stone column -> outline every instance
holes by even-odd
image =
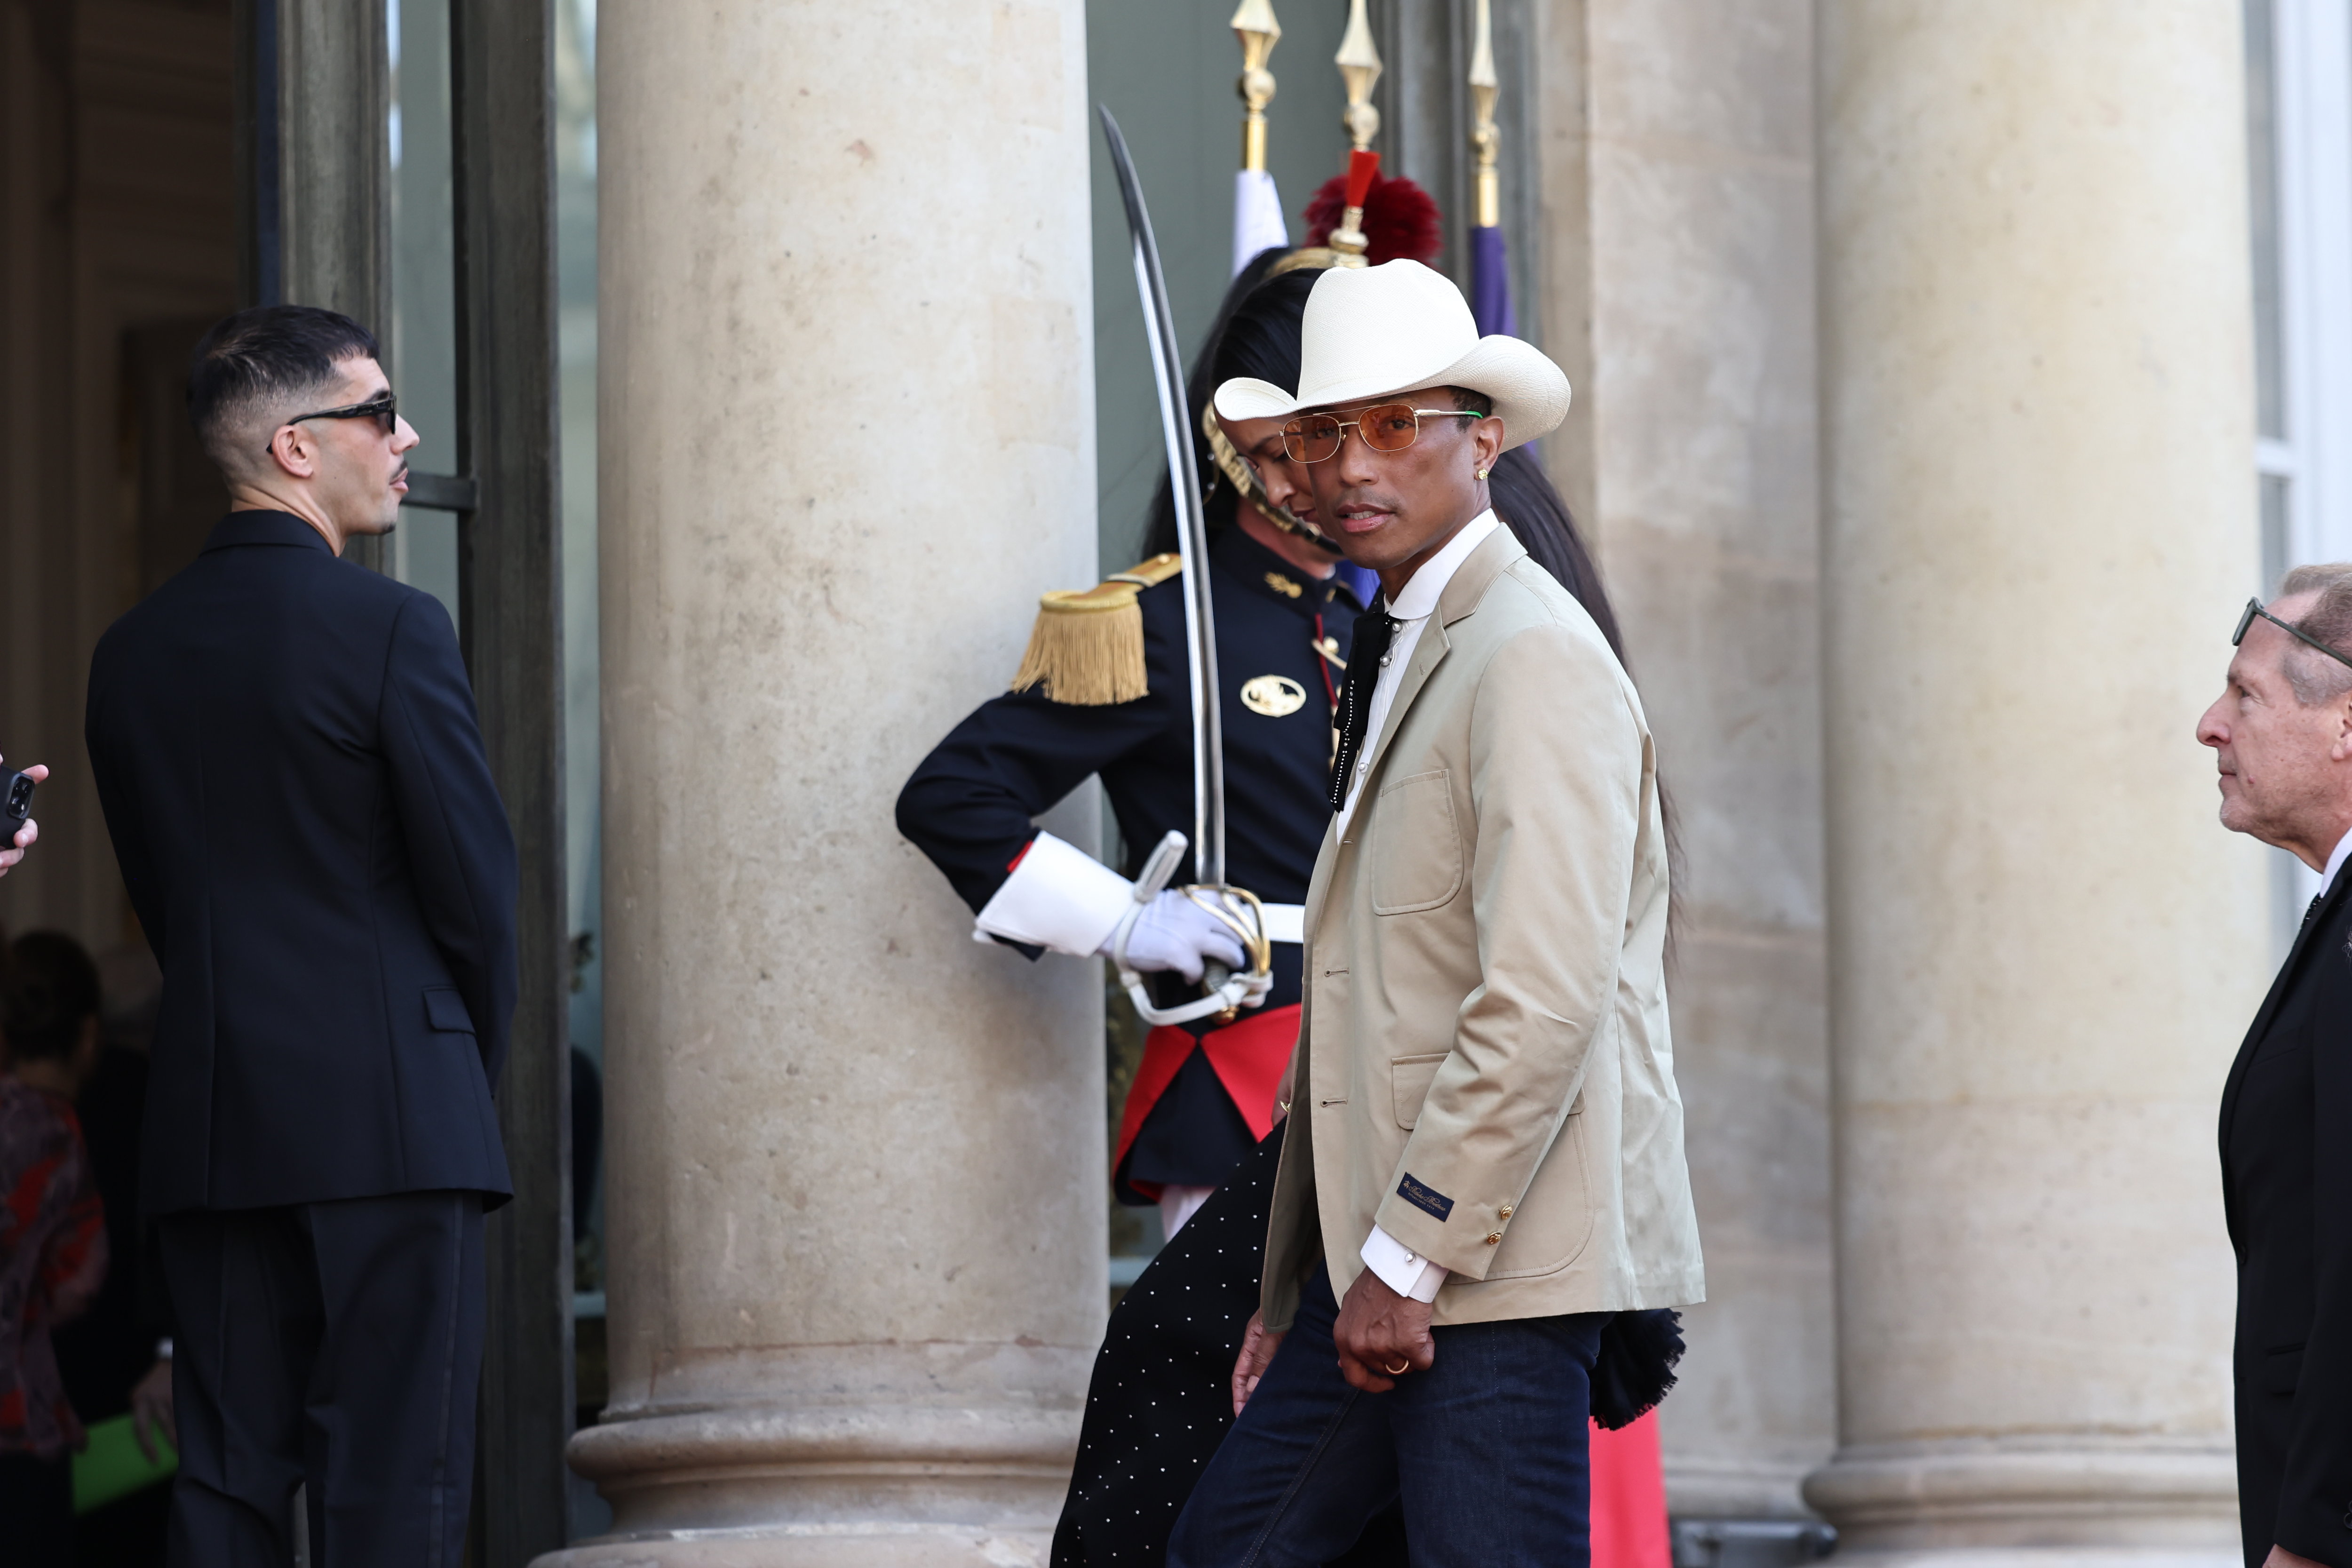
[[[1834,0],[1818,13],[1826,478],[1825,663],[1840,1272],[1841,1449],[1806,1493],[1864,1552],[2106,1548],[2219,1563],[2237,1559],[2228,1362],[2233,1297],[2214,1153],[2215,1112],[2228,1062],[2268,979],[2263,852],[2216,826],[2213,771],[2191,728],[2221,680],[2234,614],[2257,577],[2242,62],[2237,0],[1979,0],[1966,5]]]
[[[1042,1564],[1105,1304],[1100,993],[1094,967],[972,943],[969,912],[892,826],[893,796],[923,752],[1014,670],[1038,590],[1095,581],[1085,14],[1080,0],[844,6],[804,0],[604,0],[600,18],[602,596],[611,1405],[571,1455],[615,1506],[614,1535],[541,1560],[544,1564]]]
[[[1544,443],[1552,478],[1574,498],[1617,606],[1675,816],[1677,926],[1672,998],[1676,1078],[1687,1110],[1687,1152],[1706,1251],[1708,1301],[1685,1314],[1691,1349],[1660,1417],[1669,1507],[1682,1520],[1801,1515],[1801,1482],[1834,1447],[1834,1335],[1821,714],[1811,0],[1541,0],[1544,344],[1577,384],[1568,427]]]

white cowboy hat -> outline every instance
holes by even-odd
[[[1213,404],[1226,419],[1286,418],[1309,409],[1337,406],[1439,386],[1456,385],[1486,395],[1505,425],[1505,449],[1541,437],[1559,426],[1570,404],[1570,386],[1562,370],[1525,341],[1499,334],[1479,338],[1469,307],[1454,283],[1419,262],[1399,258],[1373,268],[1328,269],[1314,285],[1303,316],[1299,385],[1297,395],[1264,380],[1236,377],[1219,385]]]

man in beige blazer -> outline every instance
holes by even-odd
[[[1587,614],[1494,519],[1485,479],[1498,453],[1556,427],[1570,400],[1565,376],[1528,343],[1477,334],[1458,289],[1416,262],[1326,273],[1306,307],[1299,394],[1250,380],[1220,386],[1215,405],[1226,419],[1286,417],[1285,440],[1350,559],[1381,575],[1384,605],[1359,622],[1344,696],[1330,826],[1306,903],[1305,1012],[1285,1098],[1291,1112],[1269,1223],[1255,1391],[1177,1525],[1168,1561],[1182,1568],[1328,1563],[1400,1494],[1416,1563],[1556,1564],[1586,1559],[1588,1379],[1608,1315],[1701,1300],[1704,1286],[1662,979],[1668,877],[1651,737],[1634,689]]]

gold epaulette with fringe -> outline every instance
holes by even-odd
[[[1181,571],[1181,555],[1171,552],[1157,555],[1083,591],[1049,591],[1041,596],[1041,610],[1011,689],[1017,692],[1036,689],[1050,700],[1067,705],[1108,706],[1142,698],[1148,689],[1141,612],[1137,601],[1140,590],[1161,583]]]

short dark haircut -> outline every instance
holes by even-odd
[[[1465,412],[1475,412],[1483,417],[1491,416],[1495,401],[1486,394],[1457,385],[1446,388],[1454,408]]]
[[[341,360],[379,357],[378,341],[362,324],[335,311],[311,306],[277,305],[243,310],[218,321],[198,344],[191,363],[187,395],[188,413],[198,437],[216,463],[227,468],[236,460],[247,460],[233,432],[259,410],[332,384]]]
[[[100,976],[93,962],[76,939],[58,931],[27,932],[9,945],[5,970],[0,968],[0,1030],[4,1030],[11,1059],[61,1059],[71,1056],[88,1021],[99,1016],[100,1002]]]

